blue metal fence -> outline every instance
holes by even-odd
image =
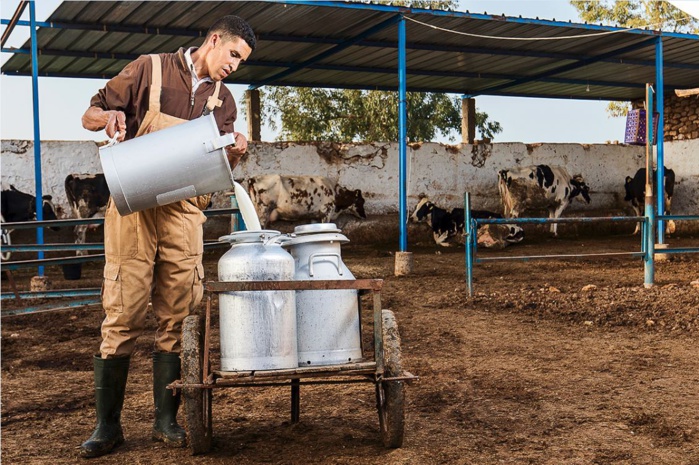
[[[648,266],[653,267],[655,259],[655,247],[652,224],[671,220],[694,221],[699,220],[699,215],[654,215],[651,202],[651,215],[646,208],[646,216],[630,217],[597,217],[575,218],[514,218],[480,219],[471,217],[471,204],[470,193],[464,193],[465,221],[465,259],[467,284],[469,296],[473,296],[473,264],[498,260],[517,260],[526,261],[536,259],[552,259],[598,257],[603,256],[616,256],[634,258],[642,258],[644,262],[644,285],[653,286],[653,273],[648,271]],[[641,222],[641,233],[640,250],[629,252],[614,252],[575,254],[557,254],[518,256],[498,256],[481,258],[476,256],[477,250],[477,229],[479,224],[537,224],[560,223],[601,223],[604,222]],[[663,248],[661,254],[676,254],[699,253],[699,247],[686,247],[682,248]]]
[[[104,261],[104,254],[95,254],[80,256],[71,256],[55,258],[14,261],[3,261],[0,266],[3,272],[17,270],[23,268],[37,268],[41,267],[74,264],[80,264],[95,261]],[[89,250],[93,251],[104,251],[104,243],[77,244],[73,243],[55,244],[39,244],[1,245],[2,252],[38,252],[42,258],[44,252]],[[25,299],[79,297],[100,296],[100,288],[84,288],[82,289],[63,289],[35,292],[17,291],[1,293],[2,300],[11,299]],[[93,218],[89,219],[75,219],[40,221],[32,221],[1,224],[2,229],[23,229],[53,227],[65,227],[89,224],[104,224],[104,218]],[[100,303],[98,298],[62,304],[58,308],[53,304],[10,310],[3,310],[2,316],[26,314],[48,311],[60,308],[70,308]],[[232,215],[232,225],[235,230],[245,228],[236,202],[232,202],[232,208],[207,210],[203,212],[207,217],[219,215]],[[204,244],[205,249],[231,246],[228,242],[211,241]]]

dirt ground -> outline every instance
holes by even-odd
[[[147,332],[140,338],[133,357],[122,420],[127,441],[110,455],[90,461],[107,464],[254,464],[647,464],[698,465],[699,453],[699,288],[689,284],[699,278],[699,255],[690,253],[656,265],[656,287],[644,289],[641,259],[613,257],[556,260],[492,261],[475,265],[475,296],[469,299],[465,279],[463,248],[441,249],[427,243],[409,247],[414,253],[414,272],[408,277],[393,276],[395,244],[371,247],[352,244],[343,247],[343,259],[357,278],[383,278],[382,306],[395,312],[401,334],[404,368],[421,379],[407,387],[405,443],[401,449],[389,450],[381,445],[372,384],[304,386],[301,391],[301,422],[293,425],[289,422],[290,398],[287,388],[229,388],[213,390],[214,445],[209,455],[192,457],[186,449],[168,449],[150,439],[152,421],[151,360],[154,320],[149,318]],[[48,464],[89,463],[77,457],[77,446],[90,435],[95,422],[91,358],[99,343],[100,307],[93,307],[2,318],[2,464]],[[601,238],[536,238],[502,251],[479,251],[479,257],[631,250],[638,248],[638,239],[620,235]],[[56,287],[99,287],[100,263],[85,266],[83,280],[61,282],[60,269],[46,268]],[[223,249],[206,252],[206,269],[209,279],[215,278],[216,263]],[[698,237],[671,239],[672,247],[697,247]],[[19,286],[28,287],[29,273],[14,273]],[[218,335],[215,331],[211,355],[216,363]]]

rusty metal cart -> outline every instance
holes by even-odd
[[[210,451],[212,436],[212,389],[227,387],[276,386],[289,386],[291,390],[291,422],[299,422],[300,408],[300,386],[310,384],[374,383],[381,439],[385,447],[397,448],[402,446],[404,435],[404,384],[418,378],[402,369],[400,341],[397,325],[393,312],[381,308],[380,292],[384,281],[379,279],[360,279],[356,280],[281,281],[211,282],[204,283],[207,297],[205,315],[191,315],[185,319],[182,334],[182,379],[171,384],[170,388],[182,390],[188,444],[193,455]],[[348,290],[358,290],[358,296],[373,293],[373,323],[374,353],[373,360],[367,359],[339,365],[314,366],[285,369],[246,371],[221,371],[211,370],[210,356],[211,308],[213,295],[224,292],[251,291],[325,290]]]

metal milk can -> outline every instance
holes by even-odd
[[[298,366],[296,304],[294,291],[245,291],[219,293],[221,371],[259,370],[292,368]],[[261,230],[236,232],[218,239],[231,242],[231,249],[222,256],[218,263],[218,281],[293,281],[295,270],[293,257],[279,245],[283,237],[278,231]]]
[[[296,294],[298,352],[299,366],[320,365],[331,365],[359,361],[362,357],[358,299],[357,290],[298,290]],[[356,279],[341,260],[340,244],[349,242],[348,238],[340,233],[335,224],[327,223],[297,226],[291,239],[282,244],[294,257],[296,269],[295,280],[353,280]]]

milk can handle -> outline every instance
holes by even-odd
[[[309,276],[314,276],[313,269],[313,261],[315,257],[319,257],[323,256],[328,257],[337,257],[337,266],[339,275],[342,276],[344,272],[340,266],[341,260],[340,254],[334,253],[316,253],[309,256]]]
[[[112,138],[110,138],[106,144],[102,147],[105,148],[110,147],[117,144],[118,142],[118,138],[121,132],[117,131]]]

